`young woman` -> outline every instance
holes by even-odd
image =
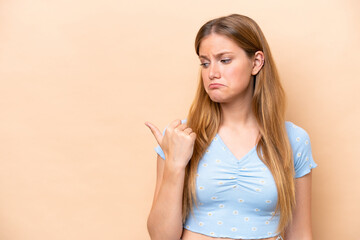
[[[196,95],[186,119],[178,119],[170,123],[162,133],[154,124],[146,122],[159,144],[155,149],[158,154],[157,161],[157,179],[153,203],[147,222],[148,230],[152,240],[212,240],[217,238],[234,239],[266,239],[307,240],[312,239],[311,222],[311,169],[317,166],[312,157],[309,135],[305,130],[291,122],[285,120],[285,95],[267,42],[259,26],[251,18],[241,15],[233,14],[208,21],[200,28],[195,41],[195,49],[201,63],[201,73]]]

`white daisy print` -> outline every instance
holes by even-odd
[[[249,221],[250,220],[249,217],[245,217],[244,219],[245,221]]]
[[[264,202],[268,203],[271,203],[271,200],[267,200]]]
[[[186,228],[189,229],[191,227],[188,225],[186,225]]]
[[[308,145],[309,143],[308,139],[307,141],[306,139],[305,144]]]
[[[219,159],[214,160],[217,162],[215,163],[220,163],[222,161]]]
[[[224,223],[222,221],[218,221],[217,223],[218,225],[222,225]]]
[[[269,224],[271,222],[267,221],[266,220],[265,224]]]
[[[238,215],[238,210],[234,210],[233,213],[234,215]]]
[[[309,157],[305,157],[307,158],[304,160],[308,161],[309,159]]]
[[[300,141],[300,137],[297,137],[296,140],[298,143]]]
[[[214,232],[210,232],[210,235],[214,236],[216,234]]]
[[[214,196],[210,198],[212,199],[213,200],[217,199],[218,198]]]
[[[204,187],[202,186],[199,187],[200,190],[204,190]]]
[[[257,212],[261,210],[257,208],[253,209]]]
[[[199,222],[199,226],[203,226],[205,224],[203,222]]]
[[[212,212],[208,212],[208,216],[212,216],[214,214]]]
[[[209,153],[210,152],[207,148],[206,152]]]
[[[221,181],[217,183],[220,185],[222,185],[225,184]]]
[[[206,163],[204,163],[203,166],[206,167],[209,165]]]
[[[297,152],[297,156],[300,157],[301,155],[300,151],[298,154]]]
[[[266,182],[264,180],[260,180],[260,183],[264,184]]]
[[[236,230],[237,232],[237,228],[233,227],[232,229],[231,227],[231,231],[235,232]]]
[[[256,227],[252,227],[252,231],[256,231],[258,229]]]
[[[260,192],[262,190],[260,188],[256,188],[255,191]]]
[[[245,201],[242,199],[238,199],[239,202],[242,203]]]
[[[220,208],[224,208],[224,204],[220,204],[219,206]]]

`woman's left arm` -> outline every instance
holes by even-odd
[[[295,191],[296,205],[293,214],[293,219],[285,231],[285,240],[312,240],[311,217],[311,172],[300,178],[295,178]]]

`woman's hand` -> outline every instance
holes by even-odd
[[[154,125],[148,122],[145,122],[145,125],[149,127],[153,134],[156,140],[162,149],[165,155],[166,160],[166,164],[170,164],[176,168],[185,168],[192,156],[196,135],[186,124],[182,124],[180,119],[179,121],[178,119],[170,123],[170,124],[166,129],[164,136],[162,134],[160,130]]]

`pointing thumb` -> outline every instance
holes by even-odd
[[[145,124],[151,131],[159,145],[161,145],[161,144],[163,137],[163,136],[160,130],[154,125],[149,122],[145,122]]]

